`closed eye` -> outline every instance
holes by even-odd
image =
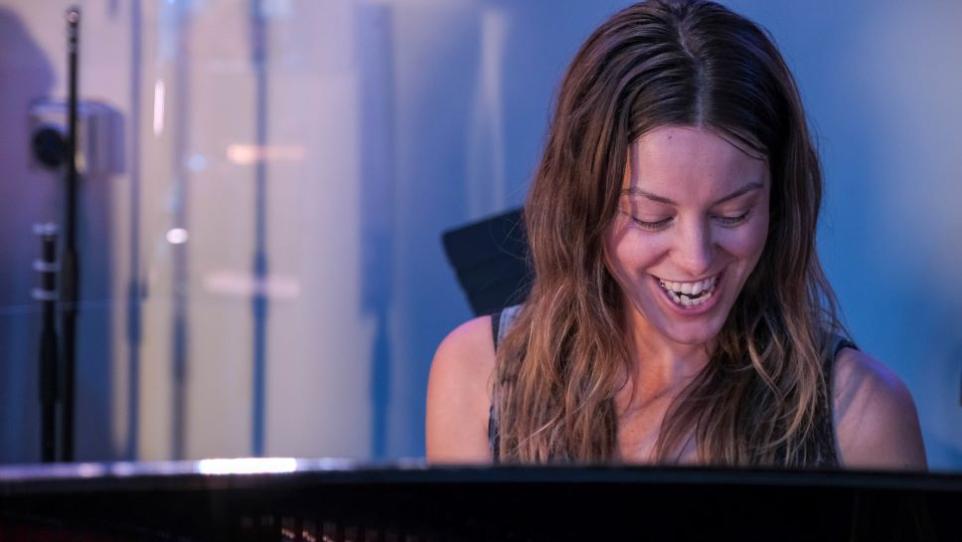
[[[647,230],[656,231],[666,228],[671,222],[673,218],[671,217],[656,221],[645,221],[634,216],[629,213],[624,213],[629,216],[634,223]],[[738,216],[716,216],[714,219],[724,226],[731,227],[739,225],[745,222],[751,213],[751,209]]]
[[[719,222],[726,226],[734,226],[742,223],[746,221],[752,210],[749,210],[744,213],[740,215],[731,217],[727,216],[721,216],[715,217]]]
[[[672,218],[670,217],[657,221],[645,221],[638,218],[628,213],[626,213],[636,224],[645,229],[650,230],[656,231],[664,228],[671,222]]]

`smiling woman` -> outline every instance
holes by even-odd
[[[836,316],[834,296],[822,272],[814,247],[822,189],[821,173],[794,80],[773,43],[757,25],[713,2],[655,0],[634,5],[613,16],[592,34],[576,56],[562,84],[545,151],[524,209],[535,279],[525,304],[463,324],[441,343],[433,363],[428,390],[427,447],[429,460],[464,462],[646,462],[803,467],[926,467],[913,401],[901,383],[878,363],[856,349]]]

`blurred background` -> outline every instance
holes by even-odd
[[[442,231],[521,205],[541,149],[553,98],[567,63],[594,27],[629,1],[599,0],[81,0],[80,90],[87,126],[78,238],[82,264],[76,390],[77,460],[188,459],[217,456],[341,456],[373,461],[422,456],[426,378],[435,346],[472,313],[441,248]],[[946,0],[907,3],[895,0],[810,1],[732,0],[724,3],[769,28],[798,79],[824,162],[827,191],[819,240],[821,254],[857,344],[898,373],[916,397],[931,468],[962,471],[962,169],[962,33],[962,3]],[[32,265],[41,248],[32,225],[61,219],[63,180],[32,158],[31,139],[39,126],[60,123],[66,89],[65,0],[0,0],[0,463],[39,462],[38,346],[42,311],[30,294],[38,279]]]

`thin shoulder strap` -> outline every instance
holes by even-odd
[[[515,305],[501,310],[491,315],[491,319],[494,347],[496,351],[515,318],[521,305]],[[492,457],[495,464],[499,463],[500,435],[498,427],[497,413],[495,409],[494,401],[489,407],[488,434],[489,446],[492,453]]]
[[[825,415],[820,424],[823,442],[825,442],[824,453],[818,466],[836,468],[841,465],[836,429],[834,421],[834,371],[835,361],[841,349],[848,347],[858,350],[857,345],[848,337],[836,333],[829,335],[830,347],[824,361],[824,371],[828,392],[827,403],[824,410]]]
[[[831,359],[833,362],[836,357],[841,349],[847,347],[852,348],[858,350],[857,346],[853,341],[846,337],[838,334],[834,334],[832,338],[833,342],[833,347],[831,350],[832,354]]]
[[[514,305],[503,309],[492,316],[492,327],[495,350],[509,330],[521,307],[520,305]]]

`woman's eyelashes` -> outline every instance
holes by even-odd
[[[639,226],[645,229],[650,230],[659,230],[665,228],[672,219],[671,217],[656,221],[647,221],[640,219],[629,213],[628,216]]]
[[[630,213],[626,213],[635,224],[646,230],[655,231],[661,230],[667,228],[671,223],[674,217],[668,217],[654,221],[647,221],[639,218]],[[751,213],[751,209],[748,210],[739,215],[733,216],[721,215],[710,217],[723,226],[728,227],[734,227],[746,222]]]
[[[752,210],[750,209],[739,215],[735,216],[718,216],[714,218],[724,225],[729,226],[735,226],[744,223],[748,218]]]

